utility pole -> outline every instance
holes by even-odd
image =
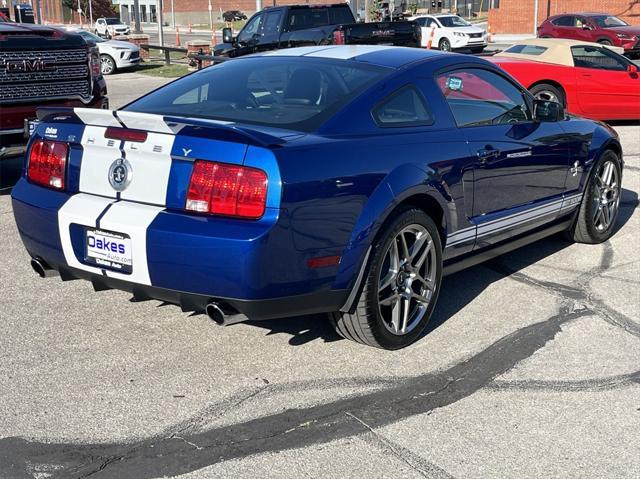
[[[174,0],[171,0],[171,21],[173,29],[177,28],[176,27],[175,15]]]
[[[164,46],[164,42],[163,21],[163,0],[157,0],[158,11],[157,15],[158,27],[159,42],[161,46]]]
[[[42,18],[41,1],[40,0],[36,0],[36,10],[37,22],[38,24],[42,24],[43,23]]]
[[[539,0],[534,0],[534,19],[533,32],[534,36],[537,36],[538,16],[538,14]]]
[[[92,0],[89,0],[89,6],[90,24],[90,29],[93,29],[93,22],[92,5]]]
[[[133,11],[134,17],[134,33],[138,34],[141,33],[140,21],[139,10],[139,0],[134,0],[134,13]]]
[[[212,5],[211,0],[208,0],[208,8],[210,24],[210,28],[212,31],[213,27],[213,23],[212,10]]]

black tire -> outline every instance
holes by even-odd
[[[600,39],[596,42],[602,45],[609,46],[613,45],[613,44],[610,40],[606,39]]]
[[[451,45],[450,41],[446,38],[442,38],[439,43],[438,46],[439,50],[447,52],[451,52]]]
[[[540,83],[533,86],[529,90],[534,97],[538,99],[556,101],[566,108],[566,98],[565,94],[563,90],[551,84],[545,83]]]
[[[620,159],[612,150],[606,150],[593,167],[583,195],[579,210],[574,223],[567,233],[569,239],[579,243],[594,244],[602,243],[610,238],[614,230],[619,209],[622,174]],[[605,194],[601,186],[601,178],[610,164],[613,169],[611,175],[615,174],[616,187]],[[605,216],[609,218],[606,225],[602,224]],[[607,216],[603,212],[606,204],[608,211]],[[603,200],[608,202],[603,205]]]
[[[337,312],[330,314],[330,319],[338,334],[345,338],[370,346],[391,350],[399,349],[410,345],[421,336],[431,316],[437,300],[440,288],[442,275],[442,245],[438,230],[434,222],[424,211],[414,208],[408,208],[395,215],[395,219],[389,222],[375,242],[363,279],[364,285],[353,314]],[[394,241],[396,246],[396,258],[402,260],[399,253],[402,241],[398,241],[400,235],[414,227],[420,234],[428,233],[423,240],[422,246],[418,246],[418,235],[413,243],[406,242],[413,255],[410,265],[419,264],[415,270],[419,278],[423,273],[430,281],[431,288],[421,288],[428,283],[415,279],[409,279],[404,272],[402,261],[398,261],[399,271],[393,275],[388,255],[392,254]],[[382,311],[393,318],[395,308],[399,308],[396,318],[406,327],[407,332],[392,332],[393,325],[384,318]],[[418,286],[420,296],[429,295],[428,303],[409,299],[402,299],[400,291],[414,291]],[[380,290],[383,295],[391,294],[396,296],[396,300],[386,305],[380,305]],[[400,320],[403,308],[407,308],[406,319]],[[388,286],[379,288],[382,279]],[[411,309],[412,301],[416,302],[415,307]],[[409,283],[402,283],[403,277]],[[385,271],[385,278],[380,277]]]
[[[110,75],[116,72],[117,69],[115,61],[111,56],[103,53],[100,57],[101,71],[102,75]]]

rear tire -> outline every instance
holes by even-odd
[[[442,275],[442,247],[439,232],[433,220],[420,209],[411,208],[400,212],[386,228],[373,246],[372,255],[363,278],[364,286],[353,314],[337,312],[330,314],[330,319],[338,334],[345,338],[370,346],[391,350],[403,348],[417,340],[423,332],[431,316],[438,297]]]
[[[580,208],[574,223],[568,233],[569,239],[579,243],[594,244],[602,243],[610,238],[613,233],[619,209],[622,173],[620,159],[612,150],[606,150],[594,166],[584,192]]]
[[[530,88],[529,90],[536,99],[548,101],[554,101],[560,103],[564,107],[566,107],[566,99],[564,91],[553,85],[546,83],[540,83]]]

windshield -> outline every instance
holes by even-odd
[[[121,21],[119,19],[115,18],[106,18],[105,20],[108,26],[109,25],[116,25],[121,24]]]
[[[443,17],[437,17],[439,21],[443,27],[464,27],[472,25],[460,17],[456,16],[445,16]]]
[[[546,47],[535,45],[517,44],[512,46],[505,50],[505,53],[513,53],[529,55],[540,55],[548,49]]]
[[[591,19],[598,27],[603,28],[617,27],[624,26],[628,26],[628,24],[622,20],[614,16],[606,15],[596,16],[590,17]]]
[[[349,61],[311,58],[253,57],[225,62],[180,79],[126,106],[124,110],[165,115],[173,115],[263,125],[303,131],[313,131],[361,92],[393,70],[387,68]]]
[[[79,31],[76,33],[78,33],[87,41],[98,43],[104,42],[107,41],[98,36],[86,31]]]

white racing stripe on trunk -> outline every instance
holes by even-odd
[[[106,276],[140,284],[151,285],[148,268],[146,242],[147,229],[156,217],[164,208],[126,202],[118,202],[113,204],[100,221],[100,228],[106,230],[130,235],[132,247],[132,274],[125,274],[106,270]]]
[[[92,109],[84,108],[74,108],[74,113],[80,118],[82,122],[88,125],[105,126],[103,127],[113,126],[117,127],[121,126],[117,119],[114,116],[111,110]]]
[[[62,207],[58,212],[58,219],[61,242],[63,251],[67,264],[71,267],[91,272],[97,274],[101,274],[101,269],[96,267],[85,265],[78,260],[74,252],[71,241],[69,225],[73,223],[91,227],[96,227],[96,220],[99,216],[112,201],[111,199],[80,193],[71,197]]]
[[[86,193],[90,193],[115,198],[117,193],[111,186],[108,179],[109,168],[113,162],[122,156],[119,147],[121,142],[118,140],[108,139],[104,136],[106,128],[101,126],[85,126],[81,142],[83,147],[82,164],[81,162],[79,191]]]
[[[164,117],[160,115],[127,111],[119,110],[121,111],[117,111],[117,115],[120,120],[127,128],[164,133],[173,133],[172,129],[167,124],[164,120]]]
[[[166,195],[172,162],[171,153],[176,136],[156,133],[148,133],[147,140],[143,143],[125,142],[123,150],[126,158],[131,165],[132,177],[130,185],[121,193],[120,198],[161,205],[165,205]]]

